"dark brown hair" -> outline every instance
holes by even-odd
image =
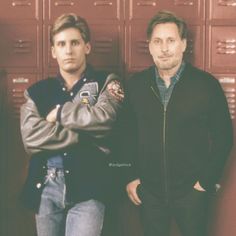
[[[168,23],[173,23],[177,26],[181,39],[186,39],[187,37],[187,26],[185,21],[181,18],[177,16],[172,12],[168,11],[159,11],[156,15],[152,17],[148,24],[147,31],[147,37],[149,41],[151,37],[154,29],[157,24]]]
[[[68,13],[70,14],[64,14],[58,17],[55,21],[51,28],[50,33],[50,42],[52,46],[54,43],[54,36],[58,33],[66,29],[70,28],[74,28],[79,30],[84,41],[86,43],[90,41],[90,32],[89,27],[85,19],[73,13]]]

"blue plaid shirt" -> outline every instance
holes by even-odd
[[[172,77],[171,78],[171,82],[168,88],[166,86],[164,81],[160,76],[158,71],[156,67],[156,80],[159,91],[160,92],[161,100],[165,108],[167,107],[169,101],[174,87],[177,82],[178,82],[181,75],[185,67],[185,62],[183,61],[181,65],[176,74]]]

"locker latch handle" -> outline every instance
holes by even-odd
[[[73,6],[74,4],[74,2],[73,1],[67,2],[69,1],[56,1],[55,4],[55,6]]]
[[[15,84],[23,84],[21,83],[25,84],[23,83],[29,83],[29,79],[27,78],[21,77],[17,77],[19,78],[13,78],[12,82]]]
[[[96,6],[112,6],[112,2],[110,1],[106,1],[103,0],[99,1],[95,1],[94,4]]]
[[[193,6],[194,4],[195,3],[191,0],[175,0],[174,4],[176,5],[183,6]]]
[[[31,6],[31,2],[27,1],[14,1],[12,2],[12,6],[15,6],[13,7],[18,6]]]
[[[236,1],[234,0],[221,0],[217,3],[221,6],[236,6]]]
[[[139,1],[138,3],[137,1],[137,6],[156,6],[156,1]]]

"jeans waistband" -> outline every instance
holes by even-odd
[[[48,167],[47,172],[48,175],[63,176],[64,174],[64,170],[65,169],[61,168]]]

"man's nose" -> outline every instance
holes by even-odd
[[[69,54],[72,52],[72,46],[69,44],[67,44],[66,47],[66,53]]]
[[[167,42],[163,42],[161,46],[161,50],[164,52],[168,51],[169,47]]]

